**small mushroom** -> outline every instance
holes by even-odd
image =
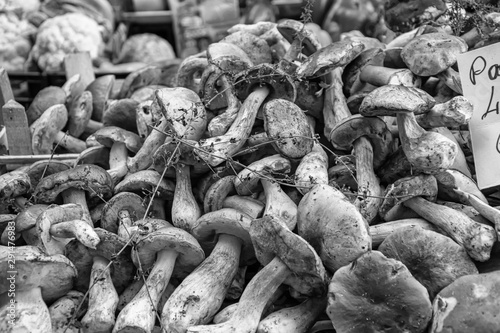
[[[30,129],[32,137],[32,148],[34,154],[51,154],[53,150],[53,144],[57,144],[60,145],[69,151],[78,153],[86,149],[86,145],[84,141],[68,135],[62,131],[66,125],[68,120],[68,112],[64,104],[55,104],[46,110],[30,125]]]
[[[246,265],[253,256],[252,242],[249,233],[250,224],[252,220],[250,216],[232,209],[221,209],[216,211],[207,213],[200,217],[192,227],[191,234],[202,243],[206,242],[215,243],[210,255],[200,264],[194,272],[187,276],[175,290],[164,305],[161,317],[163,327],[169,331],[176,332],[185,332],[189,326],[209,323],[220,307],[240,265]],[[198,300],[193,303],[193,299]]]
[[[110,149],[102,145],[99,144],[95,146],[91,146],[80,153],[75,161],[74,160],[74,165],[93,164],[98,166],[104,169],[109,169],[109,161]]]
[[[129,192],[121,191],[110,198],[102,208],[100,220],[100,226],[107,231],[117,234],[127,240],[131,237],[127,232],[129,226],[123,226],[121,223],[120,214],[126,210],[129,220],[134,221],[144,218],[146,210],[145,204],[143,200],[139,195]]]
[[[109,74],[111,75],[104,75],[98,77],[94,80],[86,87],[86,91],[89,91],[92,95],[92,114],[91,119],[101,123],[105,109],[106,101],[110,99],[113,87],[115,85],[116,79],[115,75]]]
[[[432,323],[429,332],[434,333],[446,332],[451,330],[456,333],[469,332],[494,332],[498,330],[498,314],[500,311],[500,306],[498,301],[500,286],[500,271],[495,271],[490,273],[478,274],[474,274],[461,277],[443,289],[435,298],[433,304],[433,314]]]
[[[195,238],[182,229],[171,227],[166,227],[152,232],[139,239],[136,243],[132,257],[135,264],[145,270],[152,269],[144,285],[136,295],[120,312],[117,317],[113,332],[118,333],[134,330],[150,331],[154,328],[156,308],[160,297],[168,283],[175,267],[177,271],[176,275],[183,279],[206,258],[199,244]]]
[[[87,191],[89,198],[99,197],[105,200],[109,198],[112,191],[112,180],[108,173],[103,169],[95,165],[84,164],[76,166],[73,168],[50,175],[40,180],[33,194],[38,203],[53,203],[60,193],[65,204],[72,203],[79,204],[84,211],[84,220],[92,226],[92,223],[86,197]]]
[[[313,296],[323,296],[326,290],[327,274],[318,256],[311,246],[302,238],[288,229],[283,221],[279,218],[268,215],[258,219],[253,220],[250,227],[250,232],[258,260],[266,266],[256,274],[248,284],[243,293],[236,309],[229,320],[221,324],[192,326],[187,329],[188,333],[201,332],[216,332],[221,333],[238,331],[243,332],[255,332],[259,324],[263,310],[271,297],[282,283],[288,283],[301,294]]]
[[[378,250],[383,253],[386,257],[395,259],[402,262],[416,279],[427,289],[431,300],[435,297],[438,292],[461,276],[472,274],[479,274],[476,266],[463,247],[459,245],[449,237],[436,232],[424,229],[418,226],[410,226],[399,228],[389,235],[380,245]]]
[[[113,184],[117,184],[128,172],[127,164],[128,152],[136,153],[140,148],[142,144],[142,140],[137,134],[115,126],[107,126],[95,132],[91,137],[98,142],[106,147],[110,148],[109,161],[110,169],[107,170],[113,180]]]
[[[361,256],[351,263],[339,269],[333,276],[329,285],[327,313],[337,333],[379,331],[424,332],[431,319],[432,313],[431,303],[427,289],[414,278],[406,266],[398,260],[385,257],[380,251],[369,251]]]

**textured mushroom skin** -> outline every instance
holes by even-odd
[[[496,271],[484,274],[463,276],[445,288],[438,294],[434,300],[433,305],[434,314],[430,333],[467,333],[472,332],[493,333],[499,331],[500,295],[500,271]]]
[[[0,202],[27,193],[31,188],[31,183],[30,178],[27,173],[21,172],[11,172],[0,175]]]
[[[394,259],[387,258],[381,253],[377,251],[372,251],[364,254],[352,263],[337,270],[332,279],[329,286],[327,313],[337,333],[380,332],[424,332],[432,316],[431,302],[427,290],[416,280],[402,263]]]
[[[478,270],[464,248],[448,237],[433,231],[425,230],[419,226],[411,226],[398,229],[388,236],[377,249],[387,257],[393,258],[402,262],[409,270],[416,279],[426,287],[429,293],[432,300],[438,292],[461,276],[472,274],[478,274]]]

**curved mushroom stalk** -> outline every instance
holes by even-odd
[[[184,333],[189,326],[209,323],[222,304],[225,295],[237,271],[242,243],[240,239],[234,236],[227,234],[220,234],[216,245],[209,256],[198,266],[196,270],[183,280],[168,299],[163,308],[161,315],[162,326],[169,332],[176,333]]]
[[[204,254],[198,242],[189,234],[181,229],[168,226],[152,232],[137,241],[132,257],[137,266],[145,270],[152,268],[146,281],[139,291],[129,303],[119,313],[112,332],[115,333],[132,331],[145,333],[153,330],[156,316],[158,303],[169,282],[175,267],[179,277],[183,278],[204,260]]]
[[[5,319],[0,322],[0,331],[8,333],[21,332],[52,332],[52,325],[48,307],[42,298],[40,287],[23,290],[16,290],[15,295],[15,303],[9,302],[14,299],[7,296],[7,292],[0,294],[0,316]]]
[[[90,279],[91,283],[90,287],[88,309],[81,321],[83,328],[83,332],[105,333],[110,332],[114,325],[115,321],[115,312],[118,304],[119,298],[112,281],[109,268],[109,260],[95,255]]]
[[[439,133],[425,131],[417,122],[414,113],[401,112],[397,114],[397,119],[400,136],[403,149],[409,161],[412,165],[426,173],[435,173],[448,168],[453,164],[458,151],[455,143]]]
[[[495,230],[491,227],[474,221],[464,214],[454,209],[441,205],[430,202],[420,197],[415,197],[405,201],[404,205],[412,209],[418,214],[443,230],[447,233],[459,244],[465,247],[469,256],[475,260],[482,262],[487,261],[490,257],[492,247],[497,237]]]
[[[228,321],[215,325],[204,325],[188,327],[187,332],[213,332],[223,333],[227,332],[252,333],[256,331],[263,312],[269,300],[282,283],[286,281],[301,292],[312,296],[323,295],[326,287],[326,272],[318,256],[307,242],[289,230],[281,219],[271,216],[264,216],[263,218],[253,220],[250,229],[250,234],[255,245],[256,255],[261,263],[266,263],[265,267],[254,276],[245,289],[241,297],[236,310]]]
[[[190,166],[180,163],[176,167],[176,184],[172,206],[172,224],[177,227],[185,230],[189,232],[195,222],[202,214],[201,209],[192,192],[190,172]]]
[[[407,219],[403,219],[386,222],[370,226],[369,230],[372,238],[372,247],[376,248],[390,235],[396,231],[401,228],[408,227],[419,227],[425,230],[428,230],[443,233],[438,227],[433,224],[422,218],[409,218]]]
[[[236,175],[229,175],[223,177],[219,179],[211,185],[208,189],[205,194],[204,201],[204,213],[215,211],[221,209],[224,201],[229,194],[235,194],[234,181]]]
[[[222,208],[232,208],[242,212],[252,217],[253,218],[257,218],[262,217],[265,206],[260,200],[254,199],[249,196],[232,195],[225,198],[222,204]]]
[[[201,74],[206,68],[208,65],[208,60],[204,51],[203,54],[199,54],[190,56],[184,59],[180,65],[176,77],[176,86],[180,87],[184,87],[197,92],[199,91],[199,88],[195,81],[195,78],[197,73]]]
[[[266,200],[265,208],[263,216],[270,215],[282,219],[290,230],[294,230],[297,222],[297,206],[289,196],[284,192],[279,184],[266,179],[262,179],[261,182],[264,189]]]
[[[310,298],[304,301],[300,304],[296,306],[282,309],[272,313],[260,321],[256,333],[265,333],[269,332],[278,333],[294,333],[309,332],[309,330],[314,324],[318,316],[325,311],[327,304],[327,300],[326,296],[321,298]]]
[[[343,84],[342,77],[343,69],[340,66],[325,75],[326,79],[325,83],[329,85],[325,90],[324,95],[323,119],[325,124],[323,133],[326,137],[330,137],[330,134],[333,129],[341,120],[350,117],[351,113],[348,107],[346,98],[343,91]]]

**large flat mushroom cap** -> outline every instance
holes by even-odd
[[[66,189],[75,188],[87,191],[90,198],[99,196],[104,199],[108,199],[112,192],[112,180],[109,174],[103,168],[93,165],[84,164],[76,166],[73,168],[53,174],[42,179],[35,188],[34,195],[37,201],[41,203],[49,203],[54,202],[57,196]]]
[[[434,231],[426,230],[419,226],[410,226],[397,229],[387,237],[377,249],[387,257],[393,258],[402,262],[419,282],[427,288],[427,289],[432,300],[438,292],[461,276],[479,273],[474,263],[467,253],[465,249],[450,238]]]
[[[50,107],[57,104],[64,104],[66,101],[66,94],[64,90],[60,87],[56,86],[49,86],[40,90],[35,96],[32,102],[26,111],[28,123],[30,125],[37,119]]]
[[[414,278],[404,264],[397,260],[386,258],[380,251],[371,251],[364,254],[349,265],[343,267],[336,271],[329,285],[327,313],[337,333],[380,332],[424,332],[432,316],[431,302],[426,288]]]
[[[456,63],[457,59],[457,55],[466,52],[468,49],[466,42],[460,37],[441,32],[423,34],[414,38],[403,47],[401,54],[403,60],[411,71],[417,75],[424,76],[430,76],[435,75],[445,70]]]
[[[298,235],[289,230],[284,221],[277,217],[269,215],[253,220],[250,227],[250,234],[255,248],[255,252],[258,260],[264,265],[268,264],[276,255],[291,271],[290,277],[285,282],[301,294],[311,296],[315,296],[323,295],[326,290],[327,274],[320,258],[314,249],[308,242]]]
[[[102,117],[102,122],[105,127],[111,126],[115,126],[131,132],[137,133],[136,116],[136,109],[139,104],[137,101],[129,98],[125,98],[123,99],[117,100],[110,103],[108,102],[105,110]]]
[[[399,112],[404,112],[418,114],[422,114],[428,112],[435,104],[434,98],[423,90],[413,87],[408,87],[400,85],[393,85],[389,84],[377,88],[370,92],[363,100],[359,108],[360,114],[364,116],[394,116]]]
[[[499,331],[500,297],[500,271],[494,271],[489,273],[469,275],[461,277],[445,288],[438,294],[434,300],[433,305],[434,314],[431,328],[428,332],[435,333],[443,333],[447,332],[460,333],[478,332],[485,333],[495,333]]]
[[[140,263],[143,270],[147,270],[153,266],[156,259],[156,253],[165,250],[174,251],[178,253],[176,261],[174,274],[176,277],[183,278],[191,272],[205,259],[205,255],[198,241],[190,234],[182,229],[173,227],[166,227],[157,230],[139,239],[136,244],[135,251],[136,255],[132,255],[132,258],[137,267]]]
[[[50,303],[63,296],[73,288],[73,284],[77,274],[77,270],[71,261],[63,255],[46,255],[38,247],[26,245],[17,247],[14,254],[15,260],[16,280],[16,290],[20,291],[37,287],[41,287],[42,297],[46,303]],[[8,265],[11,261],[7,259],[9,251],[4,250],[0,252],[0,276],[2,283],[0,286],[0,294],[9,290],[9,284],[7,278],[11,270]]]

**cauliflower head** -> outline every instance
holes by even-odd
[[[23,70],[26,59],[27,59],[32,46],[30,35],[35,34],[36,32],[36,28],[25,20],[19,19],[17,15],[11,12],[0,14],[0,66],[4,67],[7,71],[14,71]]]
[[[80,13],[69,13],[49,19],[40,24],[31,55],[33,59],[43,71],[50,72],[61,71],[65,69],[63,64],[65,55],[72,53],[88,51],[92,59],[98,58],[104,47],[104,44],[99,26],[96,21],[85,15]]]

